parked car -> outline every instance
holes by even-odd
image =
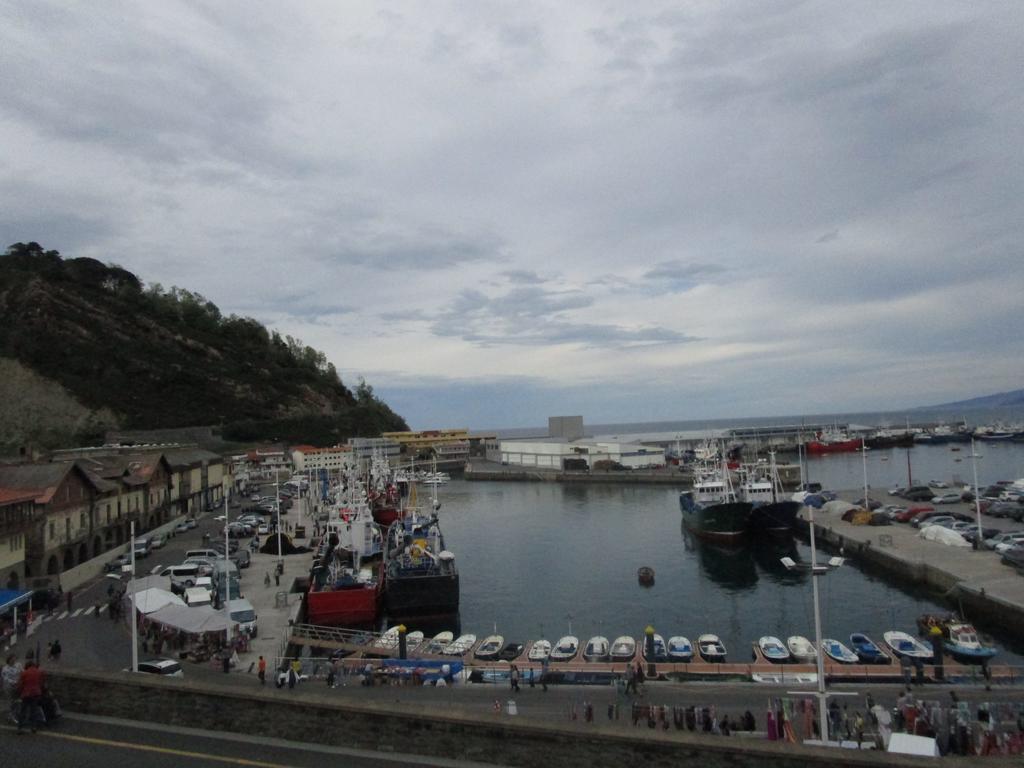
[[[903,495],[903,497],[911,501],[931,501],[935,494],[933,490],[927,486],[911,486]]]
[[[223,554],[225,547],[224,541],[219,539],[212,544],[213,549],[220,554]],[[228,550],[229,554],[236,552],[239,548],[239,544],[237,539],[230,539],[229,541]]]
[[[197,522],[194,518],[190,517],[185,519],[186,528],[193,529],[197,527]]]
[[[1010,539],[1015,536],[1024,536],[1024,532],[1018,531],[1004,531],[985,539],[983,544],[986,548],[994,550],[996,546]]]
[[[229,555],[229,559],[236,563],[239,568],[248,568],[251,564],[251,557],[248,549],[240,549]]]
[[[180,534],[185,533],[189,530],[189,526],[184,521],[177,524],[174,528],[175,534]]]
[[[978,533],[976,524],[962,533],[965,539],[973,544],[978,537]],[[1001,532],[997,529],[988,527],[982,527],[982,541],[996,535]]]
[[[164,534],[156,534],[151,537],[149,541],[149,545],[150,549],[158,549],[163,547],[166,543],[167,539]]]
[[[902,497],[906,492],[908,490],[907,487],[901,486],[898,486],[888,489],[887,493],[891,496],[898,497]]]
[[[131,566],[131,556],[127,553],[119,555],[112,560],[106,563],[104,567],[105,572],[110,573],[115,572],[119,573],[127,566]]]
[[[920,512],[912,508],[899,508],[890,515],[895,522],[908,523]]]
[[[1007,550],[1024,543],[1024,533],[1017,533],[1019,534],[1012,535],[1004,540],[996,544],[994,548],[997,553],[1002,554],[1006,552]]]
[[[946,515],[936,515],[920,521],[917,527],[923,530],[924,529],[935,525],[939,525],[941,526],[947,523],[952,523],[957,522],[956,518]]]
[[[941,504],[949,504],[958,503],[962,501],[960,494],[956,492],[950,492],[934,496],[931,500],[932,504],[938,505]]]
[[[1014,567],[1019,571],[1024,572],[1024,546],[1019,545],[1011,547],[1001,554],[1001,563]]]
[[[60,605],[61,597],[61,593],[52,588],[42,588],[34,590],[30,599],[30,605],[33,610],[38,610],[52,608],[56,608]]]
[[[134,553],[136,560],[148,557],[151,551],[148,540],[143,540],[134,542]]]

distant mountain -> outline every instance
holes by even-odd
[[[1024,390],[1017,390],[959,401],[938,405],[924,406],[915,410],[967,410],[1000,408],[1019,407],[1024,406]]]
[[[35,444],[45,447],[98,440],[107,429],[146,429],[217,425],[225,439],[241,441],[274,440],[330,445],[352,436],[375,436],[381,432],[406,429],[405,421],[375,396],[371,387],[361,380],[354,392],[345,386],[324,354],[245,317],[223,316],[213,303],[185,289],[143,285],[130,271],[89,258],[68,258],[34,243],[11,245],[0,258],[0,412],[0,446]]]

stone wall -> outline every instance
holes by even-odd
[[[890,766],[934,766],[934,760],[875,753],[800,747],[791,744],[706,737],[670,731],[627,734],[593,723],[574,725],[545,724],[504,718],[492,720],[455,712],[408,714],[369,703],[323,702],[296,697],[283,698],[278,690],[235,690],[191,681],[131,676],[125,673],[101,674],[64,671],[51,674],[51,685],[66,711],[273,737],[343,747],[489,762],[523,767],[597,768],[601,766],[675,766],[692,764],[707,768],[779,768],[786,766],[833,768],[837,765]],[[946,758],[943,766],[967,766],[965,759]],[[988,760],[994,766],[1006,762]]]

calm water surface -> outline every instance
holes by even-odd
[[[782,556],[809,563],[809,547],[794,540],[762,542],[737,550],[712,546],[689,537],[682,529],[676,488],[655,486],[570,485],[549,483],[453,481],[440,489],[442,523],[449,548],[457,554],[461,576],[461,628],[482,636],[496,629],[509,640],[556,639],[572,630],[584,643],[592,634],[640,636],[648,623],[664,636],[684,634],[693,640],[704,631],[720,634],[734,660],[748,659],[751,642],[763,634],[813,636],[813,606],[808,575],[786,571],[779,561]],[[882,632],[894,628],[915,632],[915,618],[923,612],[947,609],[923,592],[866,575],[849,563],[821,580],[823,634],[845,640],[852,631],[865,631],[880,641]],[[970,478],[969,445],[954,453],[948,446],[926,446],[910,450],[914,478],[932,479]],[[979,444],[979,482],[1023,477],[1024,446]],[[837,489],[861,487],[863,480],[862,458],[855,454],[811,459],[809,477]],[[877,488],[906,481],[906,449],[868,453],[869,483]],[[1002,661],[1024,664],[1024,658],[1007,649],[1014,639],[999,636],[994,627],[982,627],[1000,640]],[[639,587],[635,571],[643,564],[656,569],[656,584],[650,588]]]

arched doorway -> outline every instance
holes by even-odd
[[[75,567],[74,553],[72,549],[65,550],[63,561],[63,570],[66,571],[71,569]]]
[[[78,552],[78,563],[83,563],[89,559],[88,548],[85,542],[79,545]]]
[[[58,559],[56,555],[51,555],[48,561],[47,566],[47,575],[57,575],[59,572],[59,563]]]
[[[93,540],[93,544],[92,555],[94,558],[102,554],[104,550],[103,546],[103,542],[99,536],[95,536]]]

